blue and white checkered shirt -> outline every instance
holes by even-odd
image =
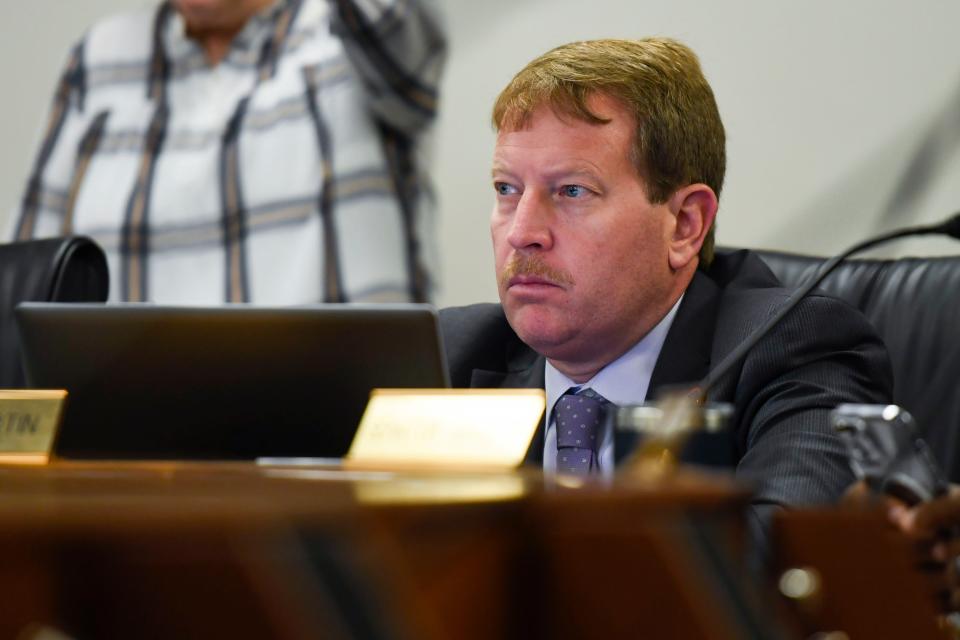
[[[19,239],[75,233],[92,236],[106,250],[111,273],[111,299],[192,304],[246,301],[263,304],[293,304],[326,301],[426,300],[430,294],[429,269],[435,264],[431,199],[419,166],[417,141],[434,117],[445,44],[436,13],[417,0],[280,0],[249,20],[220,64],[211,67],[198,44],[186,36],[183,19],[169,4],[110,17],[93,26],[73,52],[59,87],[12,236]]]

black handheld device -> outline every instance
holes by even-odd
[[[896,497],[911,506],[947,493],[948,483],[926,444],[916,433],[913,419],[910,413],[895,405],[841,404],[831,414],[831,422],[845,444],[849,454],[851,468],[858,480],[865,480],[872,489]]]

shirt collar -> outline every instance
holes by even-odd
[[[682,295],[660,322],[629,350],[599,371],[595,376],[585,383],[581,384],[574,382],[546,361],[545,368],[545,388],[547,403],[548,416],[552,415],[553,408],[557,400],[571,387],[584,387],[592,389],[614,404],[619,405],[637,404],[645,401],[652,372],[683,297]]]

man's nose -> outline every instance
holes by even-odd
[[[552,226],[553,214],[549,200],[535,190],[527,190],[522,195],[514,212],[510,230],[508,237],[508,241],[515,250],[545,250],[552,247]]]

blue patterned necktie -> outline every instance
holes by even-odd
[[[557,402],[555,408],[555,425],[557,436],[557,450],[556,469],[558,473],[585,475],[598,472],[597,449],[604,417],[605,407],[609,402],[591,389],[578,390],[574,387],[568,390]]]

